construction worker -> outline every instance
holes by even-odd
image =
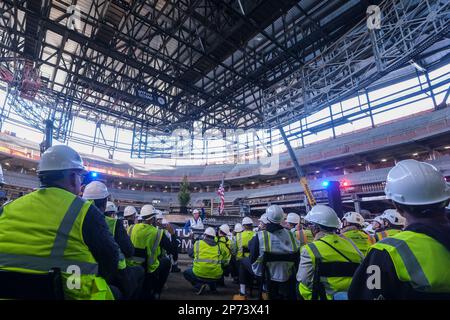
[[[238,234],[244,231],[244,229],[241,223],[236,223],[234,226],[231,239],[231,257],[230,264],[231,272],[233,279],[233,283],[237,284],[238,282],[238,263],[236,258],[237,254],[237,243],[236,239],[237,235]]]
[[[398,233],[402,232],[406,222],[405,218],[400,215],[395,209],[386,209],[381,217],[383,220],[383,224],[382,231],[378,232],[375,236],[378,242],[383,239],[394,235]]]
[[[106,217],[110,217],[111,218],[116,219],[118,218],[117,213],[118,213],[118,209],[116,205],[111,201],[107,201],[105,211],[105,213],[104,213]]]
[[[258,219],[259,223],[257,232],[258,231],[266,230],[265,229],[267,224],[269,223],[267,219],[267,215],[265,213],[263,214],[262,214],[260,218]]]
[[[247,217],[244,217],[242,221],[242,225],[244,229],[245,230],[241,232],[236,234],[235,245],[236,249],[237,247],[236,259],[239,260],[245,257],[249,257],[248,243],[255,234],[253,230],[252,231],[253,226],[253,222],[251,218]]]
[[[128,234],[131,226],[137,223],[138,214],[136,208],[133,206],[126,206],[124,210],[124,225],[127,230]]]
[[[343,226],[339,233],[352,240],[361,252],[366,255],[369,247],[376,242],[375,238],[363,231],[362,229],[364,226],[364,218],[359,213],[355,212],[348,212],[343,216],[342,221]]]
[[[233,237],[236,237],[238,233],[242,232],[244,231],[243,227],[241,223],[236,223],[233,229]]]
[[[383,230],[384,222],[384,221],[381,214],[373,219],[371,223],[371,227],[368,227],[370,232],[373,234],[375,234]]]
[[[140,215],[143,219],[143,223],[131,225],[129,232],[132,243],[136,249],[145,249],[147,253],[147,260],[145,261],[146,271],[142,298],[147,299],[159,299],[163,288],[169,274],[171,266],[170,260],[167,256],[161,257],[161,249],[165,250],[167,254],[174,254],[177,249],[177,243],[166,236],[163,230],[156,227],[156,212],[152,205],[146,204],[141,208]],[[172,227],[168,225],[167,230],[172,236],[175,233]],[[142,261],[133,257],[134,262],[140,263]]]
[[[333,263],[346,262],[360,264],[364,256],[354,243],[349,239],[341,235],[337,234],[340,222],[334,210],[328,206],[322,205],[316,205],[308,213],[305,218],[314,236],[314,241],[305,245],[301,250],[301,255],[297,278],[299,285],[299,293],[301,298],[305,300],[315,299],[316,295],[320,296],[321,291],[325,293],[327,300],[335,299],[339,296],[345,295],[351,282],[352,277],[337,277],[319,278],[315,276],[319,263]]]
[[[186,232],[198,233],[204,229],[204,227],[202,219],[200,217],[200,212],[198,209],[194,209],[192,213],[193,217],[186,221],[184,228]]]
[[[222,257],[222,262],[223,276],[217,284],[224,286],[224,277],[230,275],[233,277],[237,276],[237,273],[234,273],[234,268],[230,265],[232,256],[231,241],[231,233],[230,228],[228,224],[222,224],[218,230],[217,242],[219,246]]]
[[[80,155],[73,149],[65,145],[58,145],[49,148],[42,154],[37,170],[40,183],[39,189],[21,197],[3,207],[0,217],[0,269],[29,273],[47,273],[52,268],[60,268],[62,273],[64,294],[67,299],[112,299],[121,295],[118,289],[108,285],[106,279],[116,272],[119,259],[119,249],[109,230],[102,213],[90,201],[86,201],[77,196],[81,190],[81,183],[86,172]],[[73,266],[77,266],[77,271],[81,273],[80,287],[65,285],[71,283],[70,278],[74,274],[70,271]]]
[[[290,214],[289,212],[286,218],[286,228],[295,234],[296,232],[297,226],[300,222],[300,217],[298,214],[291,212]]]
[[[414,160],[404,160],[399,162],[389,171],[385,187],[386,198],[391,200],[396,209],[406,220],[406,227],[404,231],[383,239],[371,247],[363,263],[355,274],[349,292],[349,299],[403,299],[407,300],[430,299],[450,299],[450,273],[447,269],[450,265],[450,223],[445,214],[445,206],[449,203],[450,191],[442,174],[431,164]]]
[[[105,220],[111,233],[119,247],[119,260],[117,272],[109,278],[109,283],[119,288],[123,294],[125,299],[134,299],[138,298],[141,291],[142,285],[144,278],[144,269],[140,266],[127,266],[126,262],[126,258],[131,258],[134,254],[134,248],[128,235],[123,225],[117,222],[118,220],[109,216],[108,215],[114,215],[117,210],[113,202],[107,201],[110,194],[105,184],[99,181],[92,181],[84,188],[83,199],[88,200],[92,200],[98,209],[105,214]]]
[[[186,269],[183,274],[186,280],[190,282],[194,287],[196,294],[201,295],[205,290],[209,286],[211,292],[215,292],[217,283],[223,274],[222,266],[221,265],[223,257],[220,251],[219,244],[215,241],[216,233],[213,227],[208,227],[204,232],[202,239],[199,239],[194,243],[193,248],[190,248],[188,254],[194,259],[192,268]]]
[[[160,228],[164,230],[166,236],[170,239],[172,243],[176,243],[177,245],[177,249],[173,254],[169,254],[168,256],[171,261],[171,272],[176,273],[181,271],[181,270],[178,266],[178,249],[179,243],[177,235],[174,231],[174,235],[171,235],[168,230],[169,226],[169,222],[164,218],[164,216],[161,211],[157,210],[158,213],[156,217],[156,225]],[[163,248],[162,251],[162,255],[163,255],[167,254]],[[172,225],[170,227],[173,229]]]
[[[262,278],[262,261],[264,252],[285,253],[291,253],[298,252],[299,248],[299,244],[293,233],[287,230],[281,225],[284,218],[284,213],[282,208],[277,205],[271,205],[266,210],[266,215],[268,222],[265,230],[260,231],[250,240],[248,245],[250,253],[248,257],[243,258],[240,263],[239,276],[240,289],[239,294],[233,296],[233,300],[247,300],[246,288],[253,283],[255,277]],[[293,275],[293,264],[288,262],[280,262],[276,263],[269,263],[268,267],[270,271],[272,281],[283,283],[289,280]]]

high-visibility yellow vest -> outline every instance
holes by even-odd
[[[295,234],[297,239],[300,243],[300,247],[302,247],[308,243],[314,241],[314,237],[310,229],[301,229],[299,230],[295,230]]]
[[[223,272],[221,264],[222,260],[220,249],[218,243],[212,246],[208,244],[203,240],[199,240],[194,243],[194,251],[193,272],[197,277],[209,279],[218,279],[222,277]]]
[[[350,240],[342,236],[334,234],[328,234],[320,239],[308,244],[303,247],[303,250],[306,250],[311,259],[314,271],[319,260],[324,263],[337,262],[348,262],[361,263],[364,256],[359,250],[354,243]],[[333,295],[338,292],[347,292],[353,277],[323,277],[320,280],[324,287],[328,299],[333,299]],[[299,284],[299,291],[304,300],[312,300],[312,288],[301,282]],[[350,261],[346,259],[337,252],[322,241],[324,241],[328,243],[345,255]]]
[[[118,220],[107,216],[105,216],[105,220],[108,226],[110,232],[115,238],[115,233],[117,221]],[[124,255],[120,249],[119,247],[119,256],[118,269],[121,270],[125,269],[127,265],[126,264],[126,260]]]
[[[224,236],[220,236],[215,238],[216,242],[218,243],[221,254],[222,260],[222,264],[226,266],[227,265],[230,263],[231,257],[231,242],[228,238]]]
[[[369,248],[372,245],[376,242],[375,238],[369,235],[362,230],[356,229],[354,230],[350,230],[346,232],[343,233],[343,235],[353,241],[360,251],[365,255],[366,255]]]
[[[450,274],[449,270],[450,262],[450,251],[441,243],[425,234],[409,231],[404,231],[374,244],[369,250],[385,250],[389,255],[392,261],[399,281],[411,283],[413,289],[419,292],[428,293],[446,293],[450,292]]]
[[[114,299],[111,291],[105,280],[97,275],[98,265],[83,239],[82,228],[84,220],[92,201],[85,201],[69,192],[59,188],[47,188],[38,190],[17,199],[3,208],[3,212],[0,216],[0,269],[29,273],[46,273],[53,268],[60,268],[62,273],[63,287],[66,299],[96,300]],[[79,270],[81,274],[79,288],[72,288],[72,270]]]
[[[245,231],[236,234],[236,239],[237,253],[236,257],[238,260],[249,256],[249,252],[244,252],[244,248],[248,249],[248,244],[255,234],[253,231],[247,230],[243,230]]]
[[[146,249],[147,253],[147,272],[150,273],[154,272],[159,266],[159,262],[158,258],[161,252],[160,244],[163,234],[163,230],[156,227],[148,224],[141,223],[133,225],[130,231],[130,239],[135,248],[140,249]]]
[[[377,241],[380,241],[388,237],[391,237],[397,234],[402,232],[402,230],[398,229],[388,229],[380,232],[376,233],[375,237]]]

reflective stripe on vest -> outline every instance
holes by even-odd
[[[194,261],[192,270],[195,276],[202,278],[213,279],[219,279],[223,274],[221,262],[221,254],[219,245],[217,243],[212,246],[203,240],[197,240],[194,245]]]
[[[364,255],[359,249],[356,245],[351,239],[339,234],[338,236],[343,239],[348,241],[358,253],[360,255],[361,259],[364,259]]]
[[[427,279],[418,261],[406,242],[402,240],[390,237],[384,239],[381,243],[389,245],[395,247],[400,256],[403,261],[405,267],[413,283],[419,285],[416,289],[424,291],[430,287],[430,284]]]
[[[69,207],[59,227],[52,250],[50,256],[52,257],[59,256],[63,256],[66,247],[70,232],[77,217],[81,209],[85,202],[80,198],[76,197]]]
[[[149,258],[149,263],[148,261],[149,266],[152,266],[157,258],[157,250],[160,244],[163,234],[163,230],[158,228],[155,240],[151,248],[150,247],[151,252]]]
[[[220,260],[206,259],[201,259],[199,258],[200,254],[200,241],[196,241],[195,246],[195,255],[194,262],[202,262],[214,264],[220,264],[221,262]],[[220,250],[218,245],[218,254],[220,257]]]

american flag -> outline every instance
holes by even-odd
[[[222,181],[218,189],[217,193],[220,197],[219,215],[223,215],[224,209],[224,192],[225,192],[223,184],[224,184],[223,178]]]

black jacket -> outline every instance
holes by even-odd
[[[358,299],[368,300],[381,299],[442,299],[450,299],[450,293],[447,295],[433,295],[416,292],[409,283],[400,281],[397,276],[393,263],[389,255],[386,251],[376,250],[371,250],[360,266],[357,270],[354,276],[348,293],[349,299],[353,300]],[[433,238],[438,241],[450,251],[450,224],[442,225],[430,226],[422,224],[412,224],[404,230],[425,234]],[[367,285],[367,279],[375,273],[367,271],[368,267],[373,265],[379,266],[381,273],[380,289],[369,289]]]

